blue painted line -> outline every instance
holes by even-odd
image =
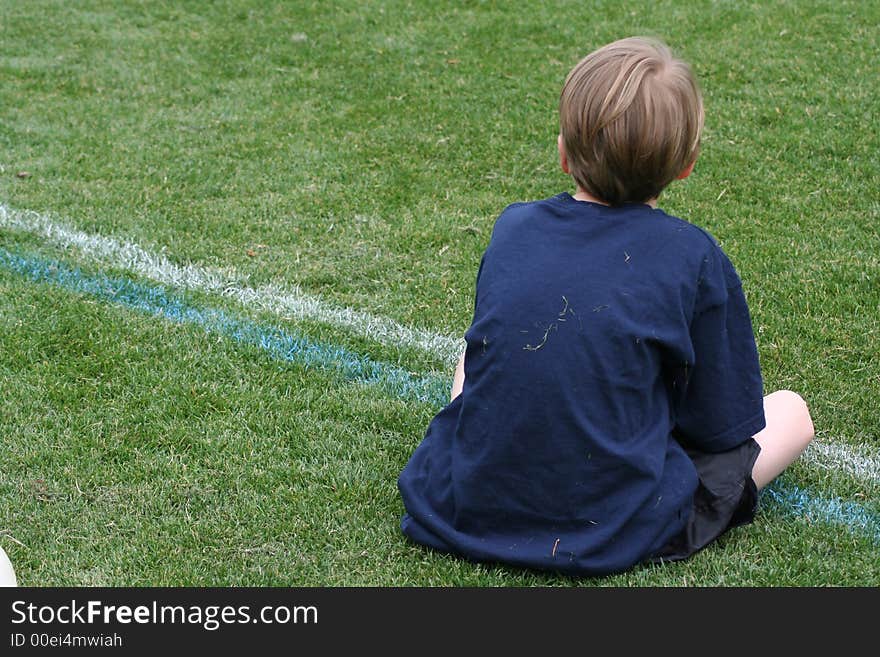
[[[803,518],[815,522],[846,527],[851,531],[856,530],[872,539],[876,544],[880,544],[880,513],[873,511],[857,503],[836,498],[824,498],[808,492],[798,487],[778,479],[762,490],[762,500],[769,508],[774,508],[785,515]]]
[[[257,347],[274,359],[334,372],[346,379],[373,385],[396,397],[406,400],[429,403],[440,408],[448,402],[451,380],[437,375],[417,376],[402,368],[368,358],[336,345],[320,343],[277,327],[264,326],[248,320],[234,317],[219,309],[200,308],[179,296],[171,294],[162,286],[140,284],[127,279],[87,273],[59,262],[31,255],[23,257],[0,248],[0,267],[23,276],[35,282],[43,282],[166,319],[175,323],[199,326],[209,333],[221,335],[238,343]]]
[[[140,284],[127,279],[87,273],[59,262],[35,256],[22,256],[0,249],[0,267],[36,282],[49,283],[73,292],[84,294],[177,323],[199,326],[207,332],[220,335],[241,344],[258,347],[273,359],[335,372],[346,379],[373,385],[398,398],[426,403],[438,409],[448,403],[450,380],[440,376],[417,376],[401,368],[367,358],[342,347],[319,343],[276,327],[261,325],[251,321],[234,317],[219,309],[201,308],[177,295],[170,294],[163,286]],[[880,515],[859,504],[834,498],[824,499],[792,485],[777,480],[762,491],[762,503],[786,515],[799,517],[860,531],[880,544]]]

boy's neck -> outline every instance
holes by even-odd
[[[577,200],[605,205],[609,205],[608,203],[599,199],[585,191],[584,189],[577,185],[577,191],[572,197]],[[657,198],[655,197],[645,202],[645,204],[653,208],[657,208]]]

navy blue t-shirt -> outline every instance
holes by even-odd
[[[542,201],[510,205],[498,219],[478,272],[474,319],[466,334],[465,377],[463,392],[435,417],[398,481],[406,512],[401,523],[404,533],[417,542],[471,559],[583,574],[604,574],[627,569],[656,551],[683,529],[691,510],[698,477],[681,444],[714,453],[736,447],[764,427],[762,380],[749,312],[736,271],[715,240],[699,227],[642,204],[613,208],[560,195]]]

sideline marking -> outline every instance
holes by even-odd
[[[88,274],[59,262],[35,256],[21,256],[0,248],[0,267],[36,282],[50,283],[66,290],[84,294],[175,322],[199,326],[207,332],[221,335],[239,343],[258,347],[276,360],[299,363],[338,373],[347,379],[375,385],[404,400],[427,402],[435,406],[448,403],[451,380],[439,375],[415,375],[400,367],[371,359],[336,345],[317,342],[276,327],[264,326],[250,320],[237,318],[219,309],[201,308],[167,292],[163,287],[139,284],[126,279],[108,277],[102,274]]]
[[[803,454],[805,461],[813,466],[832,471],[843,471],[859,481],[871,484],[880,484],[880,461],[872,457],[867,448],[814,440]]]
[[[809,521],[817,521],[833,525],[843,525],[851,531],[859,530],[872,539],[876,544],[880,544],[880,513],[874,512],[862,505],[835,497],[825,498],[811,494],[805,490],[777,479],[769,486],[762,490],[763,500],[770,498],[770,507],[776,507],[786,515],[798,518],[804,517]]]
[[[152,253],[133,243],[76,230],[35,211],[13,209],[0,203],[0,227],[37,235],[56,245],[67,248],[76,246],[87,259],[130,271],[160,284],[221,295],[262,311],[268,311],[281,317],[312,320],[352,330],[361,336],[391,347],[410,347],[439,358],[453,366],[465,348],[463,339],[405,326],[393,320],[345,307],[334,306],[295,287],[283,288],[277,285],[248,286],[237,273],[226,269],[203,267],[190,263],[179,266],[160,253]]]

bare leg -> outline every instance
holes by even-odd
[[[771,482],[803,452],[814,437],[814,428],[807,405],[801,397],[795,393],[787,390],[781,390],[766,396],[764,400],[766,427],[753,437],[761,445],[761,451],[752,471],[752,477],[759,489]]]
[[[465,377],[464,370],[464,365],[465,355],[463,353],[458,362],[455,372],[451,392],[451,399],[455,399],[462,391]]]

